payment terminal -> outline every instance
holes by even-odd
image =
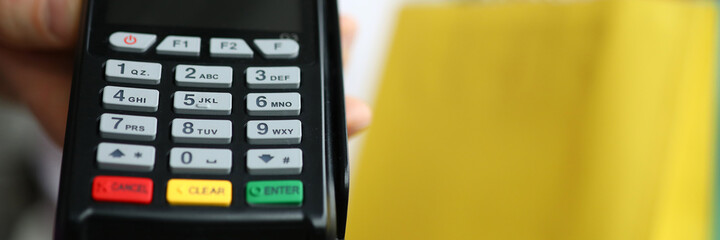
[[[228,239],[344,239],[348,192],[347,147],[337,3],[333,0],[86,0],[84,6],[84,14],[75,66],[67,126],[55,230],[56,240],[173,239],[213,240]]]

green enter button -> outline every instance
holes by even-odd
[[[249,205],[278,205],[301,206],[303,199],[303,185],[301,181],[297,180],[277,180],[275,181],[252,181],[248,182],[246,192],[246,198]]]

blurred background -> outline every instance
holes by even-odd
[[[357,20],[357,31],[346,66],[346,93],[369,102],[375,115],[371,127],[351,141],[351,195],[347,239],[715,239],[713,234],[716,116],[718,8],[715,1],[627,0],[570,0],[542,1],[520,0],[451,1],[433,0],[339,0],[342,13]],[[0,239],[20,240],[50,239],[55,195],[61,152],[46,139],[31,115],[20,104],[0,99],[0,127],[0,143]]]

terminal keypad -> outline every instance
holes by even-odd
[[[226,64],[209,65],[191,61],[202,54],[219,59],[293,59],[299,57],[300,47],[297,41],[289,39],[204,38],[182,35],[166,35],[154,48],[155,55],[188,60],[185,64],[169,64],[158,61],[134,61],[118,58],[106,59],[103,72],[106,84],[98,97],[104,112],[99,116],[98,131],[102,139],[96,150],[96,168],[113,174],[95,176],[91,195],[95,201],[137,204],[148,204],[159,201],[173,206],[196,206],[227,207],[233,204],[244,204],[250,207],[281,206],[294,207],[301,206],[303,201],[303,183],[298,178],[303,168],[302,138],[303,124],[299,119],[302,107],[302,97],[298,90],[301,84],[301,70],[299,66],[274,64],[270,66],[256,65],[240,68]],[[108,35],[109,49],[130,54],[151,54],[159,35],[151,33],[138,33],[121,31]],[[274,180],[231,182],[229,176],[235,174],[284,176]],[[167,169],[172,176],[160,185],[151,178],[135,177],[136,173],[151,173],[159,168]],[[234,144],[248,144],[250,149],[244,153],[233,153],[230,148]],[[175,116],[168,122],[161,119],[159,109],[171,109]],[[153,186],[162,189],[166,199],[152,199]],[[158,141],[170,141],[172,147],[167,150],[155,148]],[[234,202],[232,191],[245,194],[246,202]],[[172,92],[159,91],[158,84],[175,84]],[[246,122],[233,121],[238,115],[251,117]],[[247,88],[250,93],[242,97],[236,89]],[[172,79],[163,79],[163,71],[172,71]],[[233,106],[237,99],[244,99],[245,104]],[[112,186],[123,186],[119,190]]]

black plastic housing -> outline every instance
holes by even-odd
[[[297,33],[135,26],[123,26],[104,23],[103,15],[107,2],[102,0],[86,0],[75,66],[66,132],[59,197],[54,235],[56,240],[119,239],[204,239],[209,240],[232,239],[344,239],[348,199],[347,138],[345,117],[340,38],[337,4],[335,0],[303,0],[303,31]],[[293,176],[259,176],[246,174],[245,155],[248,149],[258,147],[249,145],[245,138],[245,125],[248,120],[268,119],[248,116],[245,111],[245,96],[251,91],[245,86],[244,69],[253,66],[300,66],[302,80],[299,92],[302,97],[302,111],[299,117],[276,117],[272,119],[300,119],[303,123],[303,140],[298,145],[268,145],[259,148],[299,147],[303,150],[304,164],[302,174]],[[233,201],[230,207],[186,207],[170,206],[165,199],[167,181],[172,178],[223,179],[233,183]],[[158,42],[168,35],[198,36],[202,38],[201,57],[186,57],[159,55],[155,53],[154,46],[146,53],[128,53],[113,51],[109,48],[108,36],[117,31],[152,33],[158,35]],[[171,174],[168,164],[168,155],[171,147],[206,147],[227,148],[233,150],[233,167],[230,175]],[[150,205],[98,202],[91,198],[92,178],[98,175],[148,177],[154,181],[153,199]],[[148,173],[124,171],[99,170],[95,161],[95,153],[99,142],[126,143],[152,145],[156,150],[154,171]],[[173,143],[170,137],[170,122],[177,117],[208,119],[230,119],[233,123],[233,138],[230,144],[221,145],[183,144]],[[305,190],[302,207],[250,207],[245,200],[245,183],[255,180],[278,180],[297,179],[303,182]],[[99,136],[98,128],[100,115],[105,112],[157,117],[158,131],[156,141],[146,142],[104,139]],[[172,110],[172,93],[179,90],[218,92],[230,92],[233,96],[233,113],[229,116],[197,116],[177,114]],[[101,105],[102,88],[108,85],[156,89],[160,91],[160,107],[156,113],[144,113],[103,109]],[[110,83],[103,78],[104,62],[108,59],[156,62],[163,64],[162,81],[156,86]],[[178,64],[189,64],[230,66],[234,69],[232,89],[191,88],[175,86],[173,67]],[[295,36],[301,47],[299,58],[287,60],[265,60],[250,40],[257,38],[274,38]],[[256,53],[253,59],[236,59],[214,58],[209,56],[209,37],[232,37],[245,39]],[[278,90],[262,90],[262,92],[283,92]]]

